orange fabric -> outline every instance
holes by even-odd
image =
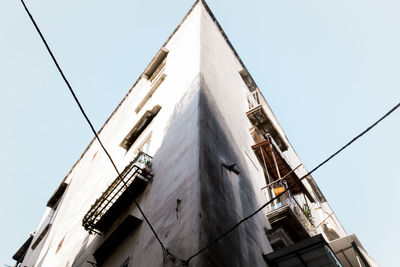
[[[284,192],[285,190],[286,189],[282,186],[274,188],[274,192],[276,196],[278,196]]]

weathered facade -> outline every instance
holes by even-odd
[[[192,266],[314,266],[371,266],[375,264],[368,256],[356,237],[347,235],[311,176],[299,181],[307,172],[286,137],[283,131],[260,91],[204,1],[197,1],[182,22],[163,46],[102,128],[98,134],[122,174],[119,178],[97,140],[93,140],[50,199],[43,218],[35,232],[13,257],[22,266],[181,266],[186,264]],[[238,222],[278,194],[278,199],[188,263],[182,262],[208,244]],[[164,252],[135,203],[139,204],[144,213],[166,247],[176,258]],[[290,186],[290,191],[281,192]]]

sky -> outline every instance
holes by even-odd
[[[389,110],[400,101],[400,2],[396,0],[305,0],[301,1],[279,0],[237,1],[207,0],[209,5],[273,110],[290,141],[306,166],[310,170]],[[0,4],[0,114],[1,118],[0,145],[0,264],[14,265],[12,256],[38,225],[49,198],[93,137],[90,131],[19,1],[3,0]],[[96,129],[100,128],[195,1],[182,0],[120,1],[91,0],[81,1],[27,0],[26,2]],[[314,178],[348,233],[356,233],[368,253],[382,266],[398,266],[396,251],[400,251],[398,241],[400,237],[398,203],[400,199],[400,176],[398,152],[400,148],[400,110],[394,113],[356,143],[313,174]]]

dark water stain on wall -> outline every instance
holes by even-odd
[[[258,208],[253,187],[246,172],[243,154],[229,131],[229,127],[204,81],[202,79],[199,104],[200,114],[200,204],[201,215],[200,230],[200,246],[203,247],[223,233],[241,219]],[[255,216],[225,237],[201,255],[200,266],[266,266],[262,259],[262,238],[254,236],[261,231],[255,230],[263,226],[258,222]],[[235,163],[240,172],[238,179],[239,183],[233,183],[230,175],[224,175],[225,171],[221,171],[222,164],[232,164]],[[234,193],[239,191],[240,199]]]

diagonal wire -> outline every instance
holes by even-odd
[[[45,39],[32,16],[25,4],[23,0],[21,0],[24,7],[41,38],[61,75],[68,87],[83,116],[84,116],[96,138],[104,151],[110,160],[119,177],[121,178],[121,175],[110,155],[104,146],[92,124],[79,101],[72,88],[65,76],[54,56]],[[354,142],[365,134],[387,117],[399,107],[400,103],[395,106],[377,121],[370,126],[330,156],[325,160],[318,165],[308,173],[295,182],[292,186],[288,187],[283,193],[284,193],[291,189],[308,176],[324,165],[329,161],[340,153]],[[254,212],[240,220],[240,221],[225,232],[217,238],[212,241],[206,246],[188,258],[188,259],[184,261],[188,264],[190,260],[197,256],[212,246],[224,237],[233,231],[243,223],[254,216],[268,205],[280,196],[276,196],[262,206]],[[141,208],[135,199],[134,202],[155,236],[159,242],[161,246],[164,251],[168,251],[165,247]],[[168,252],[168,254],[172,254]]]
[[[344,150],[348,147],[358,139],[368,132],[397,109],[400,107],[400,103],[396,105],[384,115],[379,119],[359,134],[352,139],[338,150],[323,161],[313,169],[305,175],[299,179],[292,185],[280,194],[283,194],[295,187],[299,183],[308,176],[310,175]],[[279,195],[273,198],[259,208],[255,211],[242,219],[229,229],[218,237],[216,238],[207,245],[191,256],[185,260],[185,264],[189,264],[190,260],[191,260],[203,252],[208,249],[237,228],[243,223],[251,218],[279,197]]]
[[[21,2],[31,21],[32,22],[41,38],[58,70],[73,97],[81,112],[88,124],[89,124],[90,128],[98,141],[104,152],[105,152],[111,163],[121,180],[123,180],[121,175],[112,158],[99,137],[94,127],[83,108],[80,102],[70,84],[63,72],[51,50],[39,28],[29,10],[25,4],[23,0]],[[153,227],[144,213],[142,209],[135,199],[134,202],[137,207],[156,238],[162,247],[163,251],[167,251],[164,245],[157,234]]]

